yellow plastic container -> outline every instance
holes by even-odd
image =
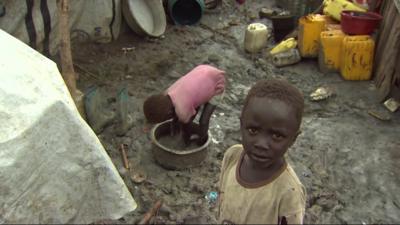
[[[294,38],[290,38],[281,42],[270,51],[271,56],[272,55],[287,51],[289,50],[297,47],[297,42]]]
[[[339,24],[328,24],[325,26],[325,30],[328,31],[340,30],[341,32],[341,25]]]
[[[336,72],[340,70],[341,48],[342,44],[345,34],[340,30],[334,30],[330,31],[325,31],[321,32],[320,39],[321,45],[319,51],[318,60],[320,71],[325,73],[330,72]]]
[[[375,42],[370,36],[366,35],[360,35],[356,36],[348,36],[344,37],[342,44],[341,55],[340,72],[342,76],[346,80],[370,80],[372,75],[373,61]]]
[[[341,20],[341,15],[340,15],[343,10],[352,10],[356,11],[365,12],[366,10],[346,0],[324,0],[324,6],[323,13],[326,15],[328,15],[339,21]]]
[[[315,14],[310,14],[299,19],[299,27],[298,42],[298,46],[300,53],[302,57],[308,57],[310,58],[318,56],[318,51],[320,43],[320,34],[325,28],[325,17],[321,15]]]

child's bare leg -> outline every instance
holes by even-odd
[[[199,138],[197,144],[199,145],[204,144],[207,138],[209,126],[210,119],[216,107],[216,106],[210,103],[206,103],[203,108],[203,109],[199,122]]]

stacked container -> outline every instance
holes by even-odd
[[[373,39],[367,35],[360,35],[358,36],[347,36],[343,38],[342,47],[340,57],[341,57],[340,68],[340,72],[342,76],[345,80],[367,80],[371,79],[373,64],[374,48],[375,44]]]
[[[340,30],[333,30],[329,31],[325,31],[321,32],[320,38],[321,44],[319,50],[318,61],[320,70],[325,73],[330,72],[336,72],[340,70],[341,48],[342,44],[345,34]]]
[[[325,28],[325,16],[319,15],[310,14],[299,19],[299,24],[298,45],[301,56],[310,58],[317,57],[320,43],[320,34]]]

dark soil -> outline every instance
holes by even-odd
[[[272,78],[283,78],[294,84],[304,93],[306,105],[301,134],[296,143],[288,152],[288,158],[307,190],[307,205],[305,223],[395,223],[400,221],[400,197],[399,193],[400,179],[400,122],[399,112],[390,114],[391,121],[381,121],[369,115],[368,110],[373,109],[388,113],[376,97],[376,89],[373,81],[352,82],[343,80],[338,73],[323,74],[319,72],[317,59],[303,59],[301,63],[283,68],[275,68],[266,57],[265,50],[258,54],[246,54],[243,49],[243,39],[246,26],[252,22],[261,22],[272,28],[271,20],[257,18],[260,7],[273,7],[273,1],[253,0],[239,6],[233,1],[224,1],[223,5],[204,14],[200,24],[193,26],[176,26],[169,24],[163,38],[141,37],[129,31],[121,35],[117,41],[107,44],[80,44],[74,46],[73,55],[80,77],[79,86],[84,92],[90,85],[99,85],[107,95],[109,110],[116,110],[116,94],[123,87],[127,87],[134,125],[124,136],[117,136],[115,123],[109,126],[98,136],[139,205],[138,209],[119,221],[123,223],[137,223],[158,199],[162,199],[164,203],[153,223],[216,223],[216,207],[205,199],[207,192],[216,191],[221,163],[225,150],[232,145],[240,142],[239,117],[242,104],[249,88],[259,79]],[[143,101],[150,95],[163,91],[177,79],[196,66],[204,63],[214,65],[227,72],[227,87],[223,103],[218,106],[210,122],[211,143],[208,149],[209,153],[202,165],[194,168],[176,171],[163,169],[153,159],[149,134],[152,124],[146,123],[142,110]],[[118,146],[123,143],[127,145],[128,157],[133,168],[146,174],[146,180],[141,183],[132,182],[123,167]],[[336,95],[320,102],[312,102],[308,96],[320,86],[329,86],[335,90]],[[123,53],[123,47],[135,47],[133,51]],[[275,45],[271,37],[267,47]]]

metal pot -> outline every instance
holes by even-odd
[[[208,133],[205,143],[198,147],[193,149],[186,150],[172,149],[163,145],[159,141],[160,137],[170,134],[170,130],[171,120],[168,120],[161,123],[155,125],[152,129],[150,134],[153,145],[152,149],[155,160],[162,166],[167,169],[180,169],[194,167],[199,165],[203,162],[207,155],[207,148],[210,143],[210,136]]]

